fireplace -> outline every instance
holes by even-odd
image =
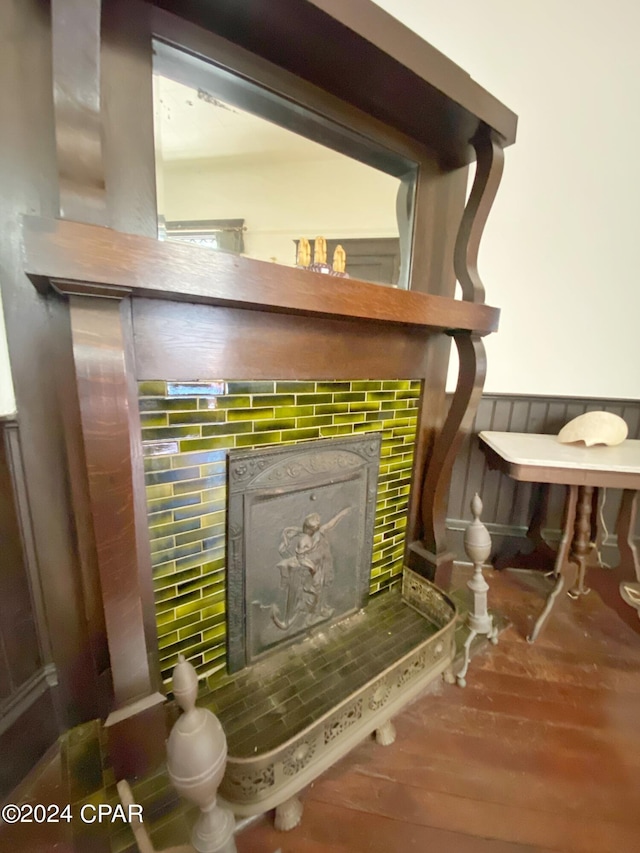
[[[68,27],[59,8],[52,14],[54,51],[42,85],[53,75],[54,105],[34,175],[43,176],[44,206],[23,205],[22,239],[14,232],[11,268],[28,274],[40,296],[15,281],[23,318],[40,337],[49,321],[52,339],[35,351],[24,388],[57,383],[66,447],[43,416],[30,454],[57,442],[56,458],[47,461],[47,482],[69,478],[68,501],[60,515],[73,520],[73,548],[66,548],[68,531],[52,536],[44,508],[39,508],[37,554],[47,555],[44,588],[48,615],[54,614],[55,662],[60,680],[60,709],[88,708],[107,717],[112,764],[118,776],[140,774],[162,760],[165,729],[163,684],[183,645],[230,734],[232,790],[264,786],[309,772],[305,756],[349,739],[395,708],[447,659],[451,647],[440,637],[428,653],[414,633],[428,622],[421,610],[440,613],[434,631],[447,630],[451,608],[431,596],[427,580],[453,563],[445,535],[447,492],[456,451],[471,425],[486,371],[482,337],[497,330],[499,311],[486,303],[476,264],[480,239],[501,175],[504,145],[514,142],[516,117],[458,68],[367,1],[355,17],[336,3],[256,0],[254,12],[265,21],[257,39],[246,18],[246,4],[224,3],[211,15],[197,4],[155,3],[100,21],[100,3],[91,3],[93,25]],[[296,127],[392,172],[407,192],[397,195],[406,290],[333,277],[191,245],[158,241],[152,95],[154,38],[221,67],[291,105]],[[377,383],[384,395],[386,382],[418,383],[408,434],[382,439],[368,606],[266,655],[229,674],[226,659],[224,458],[227,450],[374,430],[367,390],[360,412],[341,400],[342,411],[301,413],[303,390],[290,391],[287,383],[348,384]],[[271,397],[295,395],[295,412],[281,399],[265,417],[265,404],[250,394],[251,420],[238,411],[226,423],[201,386],[224,383],[272,383]],[[285,670],[290,681],[278,685],[276,662],[313,651],[322,677],[305,684],[305,701],[291,687],[302,675]],[[261,726],[287,720],[279,747],[258,739],[241,707],[249,691],[263,698]],[[353,629],[351,648],[372,654],[386,670],[376,675],[365,660],[329,645]],[[459,352],[459,384],[448,407],[445,384],[451,339]],[[336,696],[328,685],[339,658],[356,694]],[[189,385],[196,377],[198,388],[165,408],[155,406],[172,385]],[[371,68],[402,97],[388,98],[389,86],[371,84]],[[474,185],[465,205],[469,163],[477,160]],[[23,393],[27,424],[38,394]],[[160,388],[142,396],[150,408],[138,409],[138,388]],[[376,614],[381,629],[373,640],[366,633]],[[311,511],[282,525],[302,528]],[[158,5],[175,9],[200,20],[175,17]],[[248,768],[249,750],[263,763]],[[351,523],[346,514],[329,533]],[[336,516],[324,508],[319,525]],[[27,491],[43,493],[36,477]],[[463,298],[454,299],[456,278]],[[386,657],[392,639],[396,658]]]

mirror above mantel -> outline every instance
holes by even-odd
[[[351,246],[346,253],[346,276],[403,288],[409,285],[414,202],[418,165],[408,158],[223,69],[158,42],[154,60],[154,102],[159,239],[186,241],[287,266],[314,267],[301,261],[298,241],[320,237],[330,243],[332,257],[336,245]]]

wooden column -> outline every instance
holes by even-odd
[[[58,685],[51,690],[62,729],[98,716],[99,673],[90,638],[95,629],[85,605],[84,586],[76,537],[77,527],[69,497],[69,474],[57,388],[57,359],[50,318],[50,300],[41,297],[25,278],[19,220],[24,213],[57,217],[59,196],[52,89],[52,48],[50,4],[34,0],[11,0],[2,4],[0,19],[0,76],[11,84],[0,87],[0,111],[4,120],[0,141],[0,260],[2,271],[0,284],[16,402],[24,476],[20,492],[21,510],[28,514],[33,539],[25,553],[42,590],[44,617],[40,631],[56,668]],[[41,737],[32,720],[25,718],[31,744]],[[70,387],[74,381],[67,373],[63,380]]]
[[[455,293],[454,254],[456,238],[464,209],[468,174],[468,167],[445,172],[434,162],[421,166],[417,191],[414,232],[411,290],[453,298]],[[406,536],[407,545],[420,539],[422,534],[421,503],[426,464],[433,450],[434,444],[443,427],[447,415],[446,380],[452,340],[444,334],[432,334],[425,342],[425,356],[427,367],[423,377],[423,389],[417,428]]]
[[[444,425],[432,445],[427,461],[420,491],[420,518],[423,534],[409,546],[407,560],[410,567],[432,579],[439,573],[439,583],[446,588],[454,556],[448,549],[446,539],[446,517],[452,469],[463,439],[470,431],[482,393],[486,371],[486,361],[484,348],[480,335],[453,329],[452,334],[459,353],[459,373],[457,387]],[[477,270],[478,251],[483,231],[501,179],[504,157],[501,143],[496,134],[482,126],[471,141],[477,156],[476,172],[472,190],[465,208],[457,235],[453,256],[455,275],[461,286],[464,301],[483,305],[485,296],[484,287]]]
[[[421,517],[424,532],[422,541],[411,543],[408,558],[409,566],[433,579],[439,569],[442,577],[438,578],[441,584],[448,582],[446,573],[452,568],[454,555],[448,551],[446,535],[446,519],[451,473],[455,459],[465,435],[470,431],[483,388],[486,371],[486,360],[484,347],[481,338],[468,332],[456,332],[454,338],[458,351],[460,366],[458,382],[446,421],[433,446],[422,490]]]
[[[140,582],[140,562],[147,568],[149,560],[139,560],[141,549],[148,548],[136,527],[136,503],[142,487],[132,448],[132,442],[139,442],[139,432],[131,428],[131,410],[135,405],[128,376],[126,331],[130,307],[126,289],[97,287],[100,297],[72,295],[69,300],[73,349],[83,438],[88,474],[89,496],[97,554],[115,706],[105,725],[112,728],[110,742],[111,757],[117,777],[138,773],[160,761],[165,735],[163,712],[158,707],[165,699],[157,689],[158,680],[154,664],[156,649],[148,649],[145,628],[145,602],[150,592]],[[64,282],[56,282],[55,286],[64,293]]]
[[[52,0],[53,94],[54,98],[56,146],[58,163],[60,216],[64,218],[96,224],[106,224],[105,182],[102,149],[102,123],[100,107],[100,40],[101,0]]]
[[[99,668],[108,667],[113,697],[106,725],[110,727],[111,758],[117,775],[137,774],[154,763],[153,748],[164,743],[163,717],[157,710],[164,697],[158,691],[156,628],[147,531],[142,528],[146,517],[135,382],[132,363],[129,290],[107,286],[86,288],[83,295],[72,295],[67,305],[55,301],[50,312],[58,341],[65,341],[70,331],[77,388],[70,389],[63,379],[58,384],[63,416],[87,615],[94,630],[91,635],[92,651]],[[153,145],[141,146],[146,163],[139,162],[140,150],[123,131],[143,119],[145,140],[152,139],[151,44],[146,17],[136,3],[134,23],[125,26],[123,2],[108,2],[109,19],[102,22],[102,0],[52,0],[53,87],[60,218],[99,225],[113,224],[155,236],[149,216],[155,221],[153,187]],[[106,62],[106,93],[101,92],[101,25],[107,33]],[[76,292],[69,282],[57,281],[53,286],[65,296]],[[94,613],[95,587],[99,587],[104,620]],[[58,362],[71,361],[67,346],[59,342]],[[141,198],[135,193],[142,172],[147,180]],[[111,184],[110,200],[106,194],[107,174]],[[124,77],[137,84],[126,90]],[[127,50],[132,40],[139,52]]]

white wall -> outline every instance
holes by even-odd
[[[0,300],[0,416],[5,415],[14,414],[16,407],[8,354],[6,334],[1,299]]]
[[[640,397],[640,287],[637,258],[640,241],[640,157],[637,150],[640,137],[640,3],[633,0],[405,0],[375,1],[466,70],[472,77],[520,116],[516,145],[507,149],[504,178],[483,238],[478,268],[487,290],[487,302],[502,308],[500,332],[487,340],[489,364],[486,391],[575,396]]]
[[[295,240],[301,237],[313,238],[320,235],[326,238],[397,237],[396,208],[397,179],[340,155],[327,152],[326,158],[310,160],[293,160],[289,157],[248,155],[214,160],[166,161],[162,169],[163,211],[166,221],[244,218],[246,230],[244,237],[245,254],[254,258],[290,265],[295,264]]]

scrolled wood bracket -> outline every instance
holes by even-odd
[[[447,571],[453,564],[453,554],[448,552],[446,540],[446,513],[452,468],[461,443],[470,430],[483,389],[486,370],[485,350],[480,337],[472,332],[458,329],[449,332],[454,339],[458,350],[460,366],[457,386],[444,426],[436,438],[426,465],[422,488],[420,517],[422,528],[421,539],[410,544],[407,556],[409,567],[433,580],[438,570]],[[500,183],[504,164],[503,141],[493,130],[482,125],[471,141],[477,156],[476,174],[470,195],[462,217],[454,249],[454,270],[461,287],[464,302],[484,304],[485,291],[477,269],[479,247],[484,228]]]
[[[454,556],[447,550],[446,531],[446,513],[452,468],[461,443],[470,430],[483,389],[486,372],[486,357],[482,338],[467,331],[453,331],[452,335],[455,341],[459,357],[459,373],[457,385],[444,426],[436,439],[427,464],[423,485],[421,508],[422,536],[420,541],[412,543],[409,548],[408,560],[410,568],[433,579],[437,570],[451,568]]]
[[[454,249],[454,266],[456,277],[460,284],[464,301],[482,304],[485,298],[484,286],[479,275],[477,266],[480,241],[501,180],[504,162],[504,154],[501,140],[495,133],[484,128],[485,132],[479,131],[471,142],[476,151],[477,161],[474,183],[463,214]]]

